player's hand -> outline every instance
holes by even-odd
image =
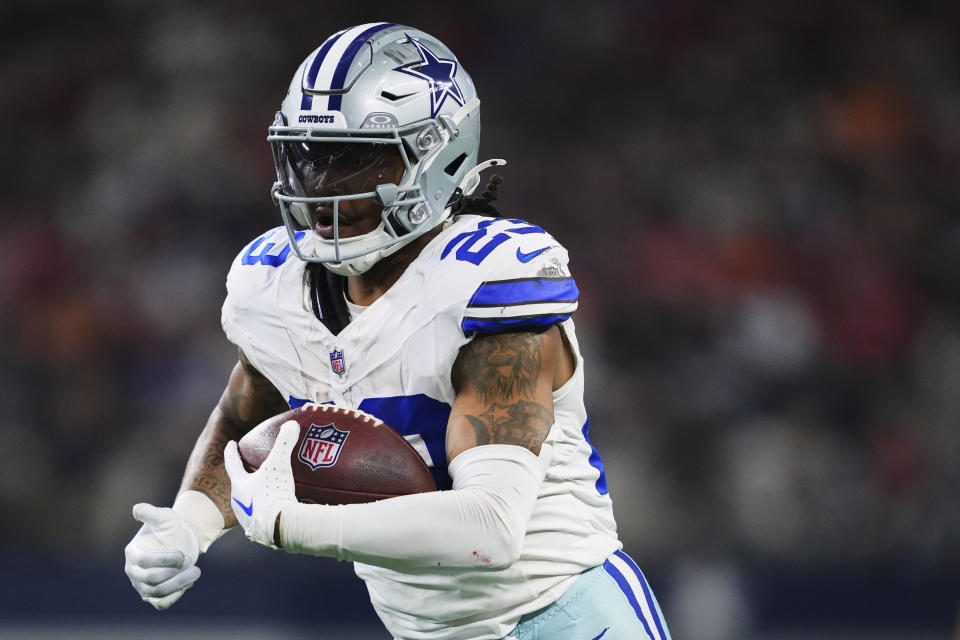
[[[139,503],[133,506],[133,517],[144,524],[125,549],[125,571],[133,586],[143,599],[159,610],[167,609],[200,577],[200,569],[195,566],[199,553],[199,544],[195,534],[173,509],[157,507],[146,503]]]
[[[291,420],[282,425],[272,449],[257,471],[250,473],[246,472],[237,450],[237,443],[231,440],[224,449],[224,466],[230,478],[232,496],[231,505],[239,523],[250,540],[275,549],[279,548],[279,540],[275,539],[276,522],[281,510],[287,504],[296,503],[293,474],[290,462],[291,453],[299,437],[300,429],[297,421]]]

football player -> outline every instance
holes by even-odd
[[[126,571],[137,592],[158,609],[169,608],[200,575],[196,560],[226,529],[239,523],[249,538],[268,547],[353,561],[385,626],[395,638],[440,639],[532,638],[630,640],[671,638],[654,595],[634,561],[621,550],[601,459],[588,438],[589,421],[583,400],[584,370],[571,315],[577,307],[578,289],[568,269],[566,250],[540,226],[500,216],[494,207],[497,179],[476,197],[481,171],[504,161],[477,162],[481,115],[473,82],[448,47],[423,31],[386,22],[340,30],[310,54],[296,72],[269,133],[278,178],[272,190],[285,224],[261,235],[240,251],[229,272],[221,323],[240,354],[223,394],[198,439],[172,508],[136,504],[132,515],[144,524],[126,548]],[[373,413],[407,438],[429,465],[441,490],[358,505],[334,506],[298,503],[293,495],[290,454],[299,430],[292,424],[281,430],[269,459],[255,474],[244,471],[234,442],[264,419],[306,403],[332,403]]]

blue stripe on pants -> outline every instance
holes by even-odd
[[[641,586],[647,604],[654,618],[654,622],[658,630],[659,636],[662,640],[671,640],[671,636],[664,626],[662,620],[662,613],[656,600],[652,593],[646,580],[641,571],[632,558],[623,552],[618,550],[614,554],[625,562],[635,574]]]
[[[644,615],[637,598],[626,579],[622,574],[617,567],[608,560],[602,565],[608,574],[615,580],[633,608],[638,618],[643,625],[649,637],[653,639],[654,637],[650,630],[648,623]]]
[[[633,640],[670,640],[666,622],[656,620],[660,610],[648,606],[648,601],[632,569],[623,556],[610,555],[605,563],[586,570],[578,576],[562,595],[547,606],[521,616],[516,625],[502,640]],[[649,598],[656,602],[651,590]],[[657,636],[661,628],[664,636]]]

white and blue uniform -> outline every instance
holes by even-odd
[[[522,635],[523,621],[559,599],[588,568],[609,566],[606,573],[621,590],[653,640],[669,639],[654,600],[638,571],[624,564],[601,459],[588,440],[589,423],[583,399],[583,365],[570,315],[577,307],[578,289],[567,268],[567,250],[539,227],[521,221],[462,215],[447,223],[388,291],[334,336],[315,315],[306,264],[291,256],[286,228],[278,227],[257,238],[238,255],[229,272],[222,321],[227,336],[294,407],[309,402],[330,402],[374,414],[408,439],[432,469],[440,489],[451,488],[445,449],[445,430],[455,395],[449,374],[460,349],[476,335],[545,328],[559,323],[577,358],[575,374],[553,395],[555,421],[544,442],[546,470],[518,561],[505,568],[458,569],[425,567],[403,572],[356,562],[356,572],[367,584],[373,604],[388,630],[399,638],[500,638],[511,632]],[[297,237],[302,249],[312,236],[305,234]]]

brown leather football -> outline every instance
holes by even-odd
[[[384,422],[365,412],[331,405],[308,404],[268,419],[243,436],[237,446],[247,471],[257,470],[271,449],[282,424],[293,419],[300,425],[300,435],[291,455],[296,494],[299,502],[325,504],[345,504],[369,502],[401,495],[433,491],[437,488],[431,472],[421,457],[407,441]]]

